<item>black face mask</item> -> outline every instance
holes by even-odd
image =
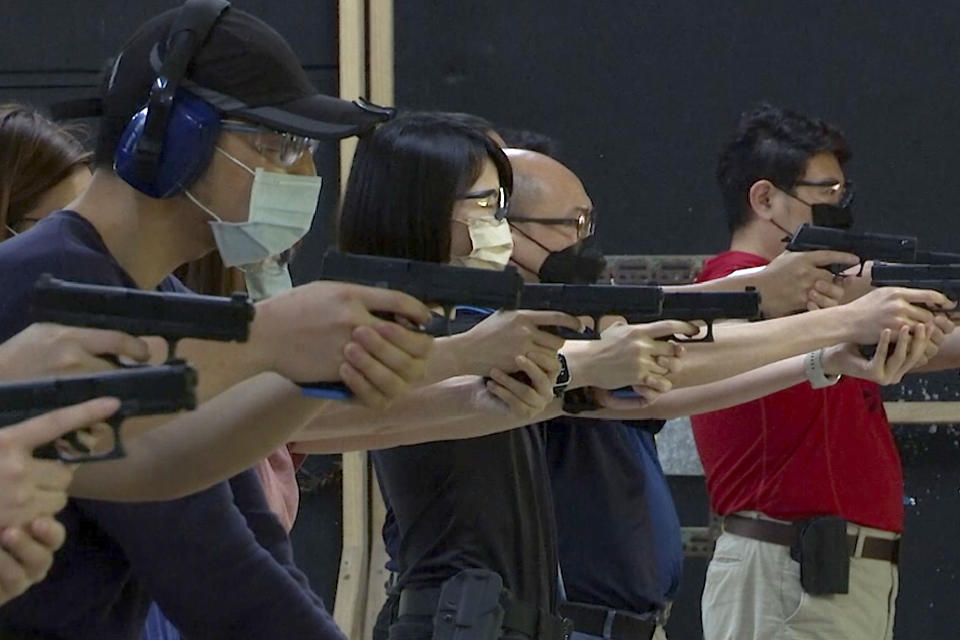
[[[541,282],[546,283],[579,284],[594,284],[601,276],[606,266],[606,262],[596,236],[592,235],[581,240],[561,251],[550,252],[540,268],[538,274]]]
[[[815,204],[811,205],[812,213],[812,221],[813,225],[840,229],[848,229],[852,226],[853,220],[852,205],[848,202],[840,205],[826,204]]]

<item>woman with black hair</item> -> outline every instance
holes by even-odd
[[[432,619],[442,585],[465,569],[479,569],[495,585],[500,580],[509,600],[507,620],[519,612],[542,614],[541,624],[549,624],[555,611],[557,558],[551,499],[545,462],[543,432],[536,424],[470,439],[452,440],[374,451],[373,459],[385,499],[394,514],[386,543],[398,571],[399,611],[392,612],[391,638],[431,638],[433,631]],[[339,229],[340,247],[345,251],[490,268],[504,268],[512,250],[512,239],[504,215],[512,185],[512,170],[502,150],[483,132],[440,114],[408,114],[384,125],[360,143],[346,191]],[[553,399],[553,387],[558,370],[556,351],[563,341],[531,324],[536,349],[513,354],[515,366],[500,362],[491,368],[487,390],[508,404],[536,389],[544,409]],[[478,331],[484,323],[501,322],[501,311],[471,331],[491,337],[459,357],[461,361],[489,362],[492,351],[498,351],[498,333]],[[548,323],[535,312],[511,312],[543,324],[557,324],[554,313]],[[436,343],[437,360],[442,360],[454,337]],[[507,374],[518,369],[528,373],[532,388]],[[563,324],[576,329],[579,323],[568,317]]]

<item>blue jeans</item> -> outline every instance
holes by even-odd
[[[180,633],[164,615],[156,603],[151,603],[141,640],[182,640]]]

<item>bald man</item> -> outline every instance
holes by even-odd
[[[658,459],[653,436],[663,426],[663,421],[600,421],[564,415],[551,421],[546,443],[558,531],[559,557],[566,602],[559,611],[574,622],[574,638],[602,637],[608,613],[613,617],[615,638],[666,638],[664,626],[683,571],[680,523]],[[558,162],[537,152],[509,151],[516,179],[509,214],[515,242],[512,261],[528,281],[595,282],[601,274],[605,263],[593,235],[593,204],[577,175]]]

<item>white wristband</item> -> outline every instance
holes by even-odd
[[[804,355],[804,373],[810,385],[813,389],[819,389],[835,385],[841,379],[841,375],[827,376],[824,371],[822,362],[823,352],[823,348]]]

